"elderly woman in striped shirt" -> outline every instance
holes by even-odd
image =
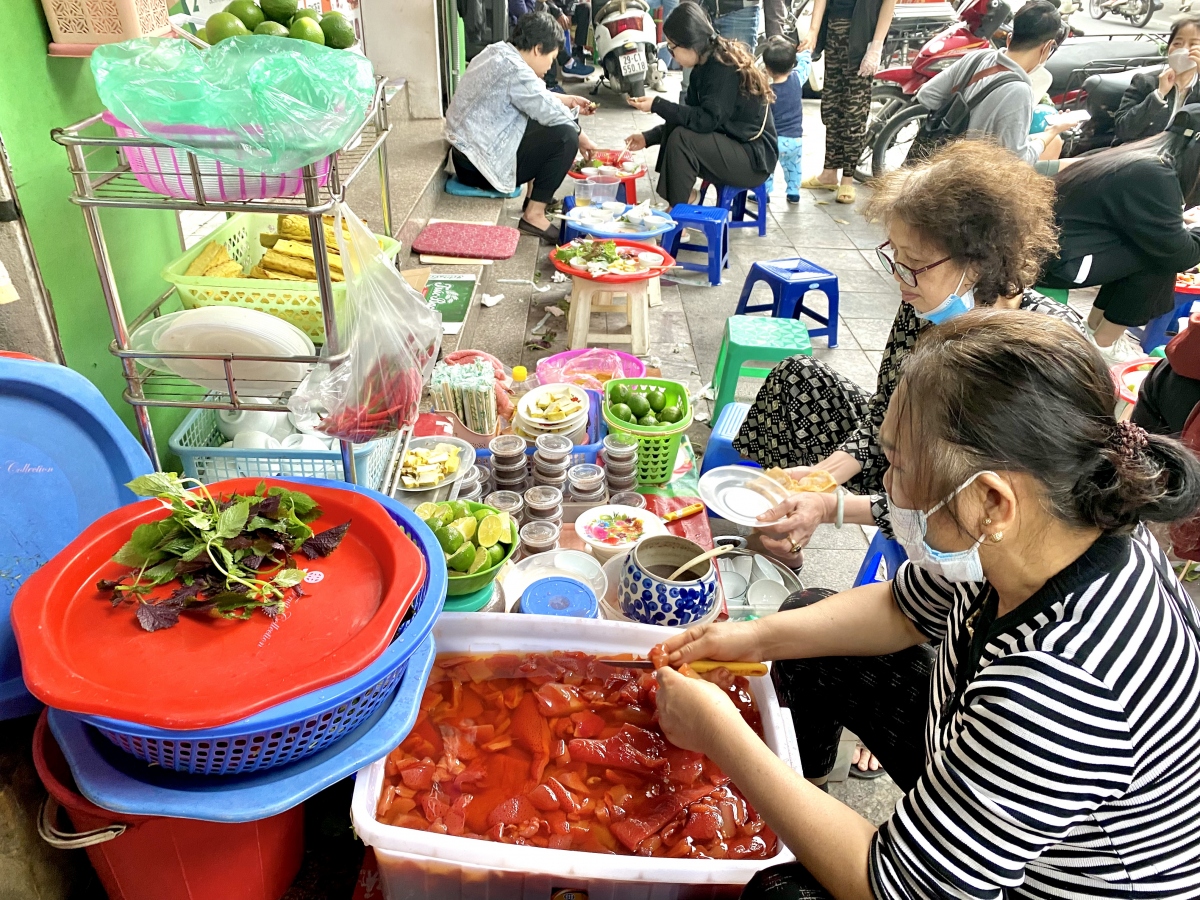
[[[672,665],[694,659],[777,660],[773,677],[796,722],[807,782],[770,753],[716,686],[660,668],[658,707],[663,732],[677,745],[706,753],[724,770],[796,855],[798,863],[762,871],[742,897],[800,900],[810,898],[1198,898],[1200,890],[1200,619],[1144,522],[1184,518],[1200,504],[1200,465],[1181,444],[1113,420],[1114,388],[1098,352],[1068,324],[1030,312],[976,310],[927,332],[908,357],[880,436],[890,467],[884,479],[894,530],[910,556],[892,582],[865,586],[752,622],[699,626],[667,642]],[[816,786],[830,771],[843,724],[867,742],[905,793],[890,819],[878,829]]]

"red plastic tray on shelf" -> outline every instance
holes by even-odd
[[[212,495],[252,494],[260,481],[304,491],[319,503],[322,515],[310,526],[318,532],[350,520],[352,524],[340,546],[330,557],[296,561],[307,573],[303,596],[273,620],[257,614],[244,621],[184,615],[173,629],[144,632],[128,605],[114,608],[95,586],[102,579],[119,577],[129,569],[110,560],[138,525],[166,517],[161,502],[147,499],[104,515],[26,581],[13,600],[12,617],[28,689],[45,704],[74,713],[104,716],[167,729],[199,729],[232,723],[300,695],[344,680],[375,660],[390,643],[425,578],[427,568],[419,550],[377,502],[351,492],[272,479],[245,478],[210,484]]]

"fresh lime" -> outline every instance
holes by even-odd
[[[660,422],[670,424],[677,423],[683,418],[683,414],[679,407],[672,405],[663,408],[658,414],[658,418]]]
[[[498,512],[497,510],[491,507],[483,507],[472,514],[476,521],[480,522],[485,518]]]
[[[224,11],[233,14],[243,22],[247,29],[254,30],[264,22],[264,14],[257,4],[250,0],[234,0],[226,6]]]
[[[493,546],[500,541],[505,529],[505,524],[499,515],[492,515],[487,517],[479,523],[477,534],[477,542],[480,547],[488,548]]]
[[[464,539],[469,541],[474,537],[477,527],[477,520],[472,516],[469,515],[464,517],[454,520],[449,527],[456,529],[461,533]]]
[[[647,413],[647,414],[639,418],[637,424],[640,426],[657,426],[659,423],[658,419],[651,413]]]
[[[428,522],[433,515],[438,511],[437,505],[429,502],[423,502],[414,511],[417,516],[424,522]]]
[[[509,544],[513,543],[513,525],[508,512],[500,512],[497,515],[501,523],[501,529],[499,539],[500,543]]]
[[[464,501],[453,501],[449,504],[452,509],[455,521],[466,517],[473,517],[469,505]]]
[[[662,410],[666,405],[666,397],[664,392],[659,389],[652,389],[647,393],[646,398],[651,410],[656,413]]]
[[[250,31],[237,16],[228,12],[220,12],[214,14],[207,19],[205,27],[205,33],[208,43],[214,45],[223,40],[231,37],[250,34]]]
[[[289,34],[291,38],[304,40],[323,45],[325,41],[324,34],[319,25],[313,18],[298,18],[290,27]]]
[[[448,525],[455,517],[450,504],[444,502],[440,502],[435,505],[436,516],[431,516],[429,521],[431,525],[435,523],[438,527]]]
[[[614,385],[609,393],[609,401],[613,404],[624,404],[628,405],[631,394],[630,389],[625,385]]]
[[[474,574],[486,568],[490,568],[490,554],[488,549],[480,547],[473,549],[474,557],[467,570],[468,574]]]
[[[311,18],[315,21],[320,21],[321,15],[318,10],[306,8],[299,8],[296,12],[292,19],[290,24],[294,24],[298,19],[305,18]]]
[[[266,21],[254,28],[254,34],[259,35],[264,35],[287,38],[290,36],[288,28],[282,24],[272,21]]]
[[[641,394],[633,394],[630,398],[628,405],[633,415],[639,419],[650,413],[651,409],[650,405],[646,397]]]
[[[489,555],[489,568],[496,565],[501,562],[507,553],[507,549],[502,543],[498,543],[486,549]]]
[[[296,13],[298,5],[297,0],[259,0],[261,9],[267,19],[284,24],[289,23]]]
[[[357,42],[357,37],[350,22],[340,13],[332,12],[325,15],[321,20],[320,24],[325,37],[326,46],[336,49],[346,49],[352,47]]]
[[[609,411],[612,416],[622,421],[630,422],[634,421],[633,413],[628,405],[624,403],[616,403],[611,406]]]
[[[465,573],[473,563],[476,557],[477,549],[472,545],[468,543],[461,546],[453,553],[448,554],[447,559],[447,566],[454,572],[461,573]]]
[[[435,530],[434,534],[444,552],[448,554],[453,554],[461,548],[466,541],[462,534],[459,530],[447,526],[443,526]]]

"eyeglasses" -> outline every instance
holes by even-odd
[[[877,257],[890,274],[898,276],[903,283],[911,287],[917,287],[917,276],[933,269],[952,259],[948,256],[929,265],[917,269],[913,269],[897,261],[883,251],[891,245],[890,239],[876,248]]]
[[[679,45],[668,39],[665,41],[667,49],[670,53],[674,54],[677,49],[678,49]]]

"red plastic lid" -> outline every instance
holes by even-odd
[[[272,620],[257,614],[243,621],[184,615],[173,629],[152,632],[142,630],[129,606],[114,609],[95,586],[100,579],[120,577],[128,569],[110,560],[138,524],[165,518],[161,502],[151,499],[121,508],[97,520],[55,557],[27,579],[12,601],[12,620],[28,689],[46,705],[75,713],[105,716],[167,729],[200,729],[228,724],[295,697],[345,679],[371,663],[388,646],[427,575],[424,556],[377,502],[354,492],[266,479],[267,483],[302,490],[318,502],[323,515],[310,525],[317,532],[351,520],[352,524],[339,548],[328,557],[296,562],[308,571],[302,598],[291,602],[287,613]],[[245,477],[208,486],[213,495],[251,494],[261,479]]]
[[[648,280],[662,275],[662,270],[657,268],[642,272],[624,273],[611,273],[598,276],[590,276],[586,269],[581,270],[557,259],[554,251],[548,254],[551,262],[557,270],[573,277],[600,283],[613,284],[631,283]],[[619,247],[629,247],[641,252],[655,252],[661,257],[661,262],[655,265],[665,268],[674,265],[675,259],[659,246],[625,239],[601,239],[594,239],[601,242],[610,240]]]

